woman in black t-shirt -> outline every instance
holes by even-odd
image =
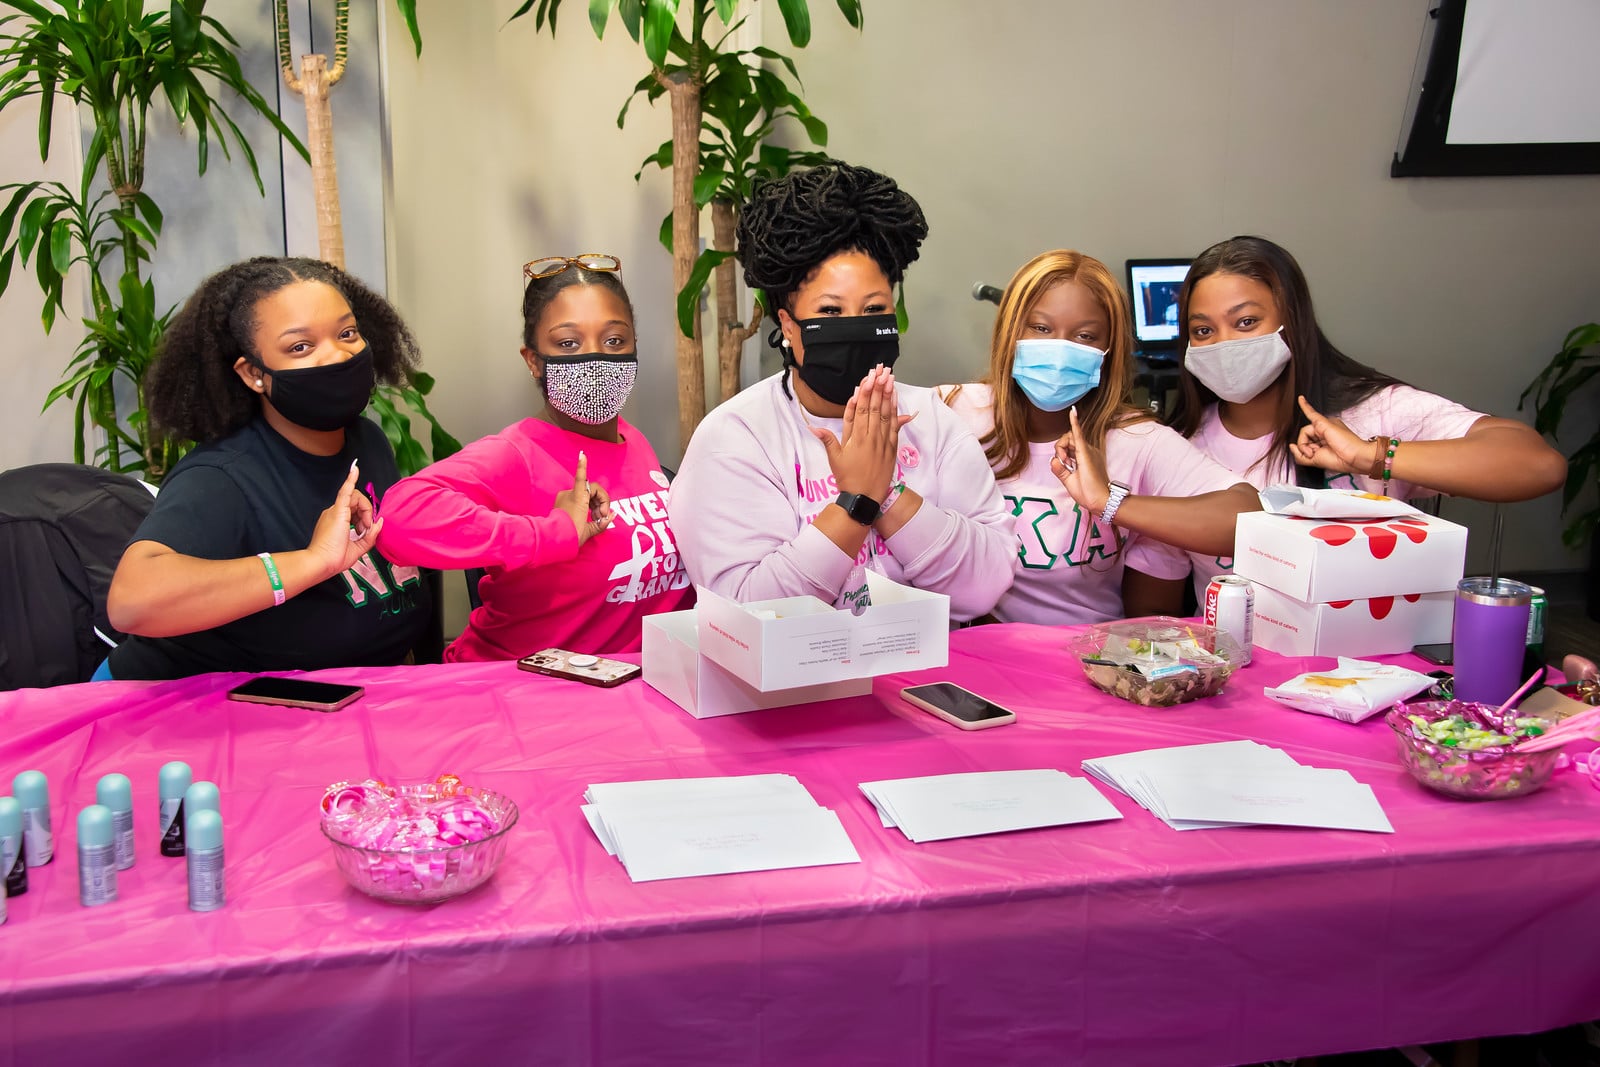
[[[210,671],[255,671],[399,663],[416,642],[432,609],[418,570],[393,566],[376,551],[381,495],[399,477],[391,449],[381,430],[361,416],[376,382],[401,383],[418,362],[417,345],[392,305],[347,274],[319,260],[262,257],[224,269],[203,282],[171,323],[145,385],[152,422],[167,436],[200,443],[165,478],[156,505],[125,552],[114,577],[106,607],[112,624],[130,635],[96,676],[122,679],[179,677]]]

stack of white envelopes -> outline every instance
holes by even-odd
[[[835,812],[819,806],[797,779],[781,773],[750,776],[677,779],[593,784],[585,790],[583,812],[606,851],[620,859],[633,882],[696,876],[861,862]]]
[[[963,773],[861,783],[860,788],[873,803],[885,827],[897,827],[912,841],[918,843],[1026,829],[1123,818],[1113,805],[1088,781],[1051,768]]]
[[[1140,751],[1086,760],[1082,769],[1129,796],[1172,827],[1181,830],[1253,825],[1297,826],[1393,833],[1393,828],[1369,786],[1355,780],[1347,771],[1302,766],[1284,751],[1249,740]]]

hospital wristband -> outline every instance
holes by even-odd
[[[273,591],[274,606],[281,606],[287,600],[280,573],[271,553],[264,552],[257,555],[263,563]]]

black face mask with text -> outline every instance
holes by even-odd
[[[272,378],[272,390],[268,400],[276,410],[292,423],[310,430],[329,431],[343,428],[360,416],[368,404],[376,384],[373,360],[369,345],[342,362],[323,365],[273,371],[257,363],[257,368]]]
[[[828,316],[798,320],[804,363],[795,365],[799,378],[823,400],[831,404],[843,405],[847,403],[862,380],[878,364],[891,369],[898,356],[898,331],[896,314],[849,316]]]

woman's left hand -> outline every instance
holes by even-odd
[[[1105,458],[1103,450],[1088,444],[1081,429],[1075,406],[1069,410],[1070,429],[1055,444],[1055,455],[1051,462],[1051,471],[1061,482],[1080,509],[1093,518],[1103,512],[1110,495],[1110,484],[1105,471]]]
[[[1369,476],[1377,456],[1375,443],[1358,437],[1339,418],[1325,416],[1315,410],[1301,395],[1297,400],[1309,423],[1301,429],[1297,440],[1289,444],[1290,452],[1296,463],[1339,473]]]

